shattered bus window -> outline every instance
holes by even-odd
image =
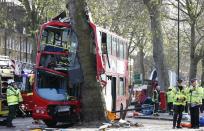
[[[40,49],[43,50],[44,50],[45,46],[51,46],[63,48],[65,50],[69,50],[71,42],[70,37],[70,29],[60,27],[56,27],[48,26],[48,27],[44,29],[42,34],[41,43],[43,46],[44,47]]]
[[[66,55],[59,55],[47,54],[43,54],[41,57],[40,62],[40,66],[56,70],[66,70],[64,71],[68,70],[69,63],[68,58],[68,56]]]
[[[59,75],[51,73],[50,73],[43,71],[38,71],[37,73],[38,77],[36,78],[38,78],[37,82],[38,90],[37,90],[40,96],[46,99],[51,100],[60,101],[67,100],[69,98],[67,88],[67,82],[66,77]]]

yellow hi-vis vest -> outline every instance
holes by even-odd
[[[23,102],[23,99],[21,94],[20,89],[17,89],[18,98],[18,102]]]
[[[174,95],[172,90],[170,91],[169,91],[165,94],[167,94],[167,101],[168,103],[173,102],[173,95]]]
[[[14,87],[10,86],[8,86],[7,93],[7,101],[8,105],[14,105],[18,104],[18,103],[23,101],[21,94],[19,89],[14,89]]]
[[[188,86],[186,86],[185,90],[184,88],[187,99],[188,104],[190,101],[190,87]]]
[[[181,105],[185,106],[186,104],[187,97],[183,88],[182,90],[179,89],[174,89],[173,93],[174,91],[173,98],[173,105]]]
[[[152,101],[155,102],[159,102],[159,91],[156,90],[156,88],[153,92],[153,94]]]
[[[203,90],[202,87],[194,87],[194,88],[190,90],[190,103],[192,106],[201,105],[202,103]]]

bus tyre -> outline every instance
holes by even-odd
[[[57,121],[53,120],[43,120],[45,124],[49,127],[55,127],[57,123]]]

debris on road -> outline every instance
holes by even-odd
[[[138,127],[142,127],[143,125],[138,123],[134,123],[130,121],[126,121],[126,120],[121,119],[118,121],[112,121],[109,123],[103,123],[103,125],[98,128],[100,131],[103,131],[107,129],[108,128],[118,128],[123,127],[123,128]]]

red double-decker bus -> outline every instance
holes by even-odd
[[[68,74],[72,71],[76,71],[80,72],[80,66],[77,62],[76,50],[77,48],[77,41],[76,34],[72,30],[68,22],[61,22],[54,20],[42,25],[40,31],[40,35],[38,39],[38,47],[36,61],[36,75],[35,84],[33,92],[33,100],[35,104],[33,109],[32,116],[35,119],[40,119],[44,121],[47,126],[55,126],[59,122],[75,122],[79,119],[80,115],[79,116],[80,110],[79,91],[77,91],[78,85],[81,81],[71,81]]]
[[[100,27],[98,27],[91,23],[90,25],[95,33],[96,52],[97,60],[98,64],[97,62],[98,71],[97,72],[99,77],[99,81],[104,85],[103,92],[106,104],[106,110],[110,112],[115,111],[121,110],[121,106],[126,106],[126,101],[128,98],[128,66],[127,49],[128,41],[125,39],[107,30]],[[100,72],[103,68],[104,72]],[[100,68],[100,61],[102,66]]]
[[[38,48],[36,60],[36,75],[35,84],[33,92],[33,96],[34,106],[32,116],[35,119],[40,119],[44,121],[47,126],[55,126],[57,122],[75,122],[80,119],[80,105],[81,107],[80,98],[80,85],[83,81],[83,75],[78,57],[78,52],[77,52],[79,44],[78,43],[77,37],[71,26],[69,22],[61,21],[55,19],[42,25],[40,29],[40,34],[38,38]],[[127,43],[128,41],[117,35],[99,27],[94,24],[90,22],[90,29],[93,35],[93,40],[90,44],[91,49],[91,53],[95,54],[96,58],[96,68],[97,72],[96,76],[98,80],[101,84],[103,88],[103,92],[106,104],[106,110],[112,112],[120,109],[121,105],[126,105],[126,103],[128,92],[128,70],[127,47]]]

